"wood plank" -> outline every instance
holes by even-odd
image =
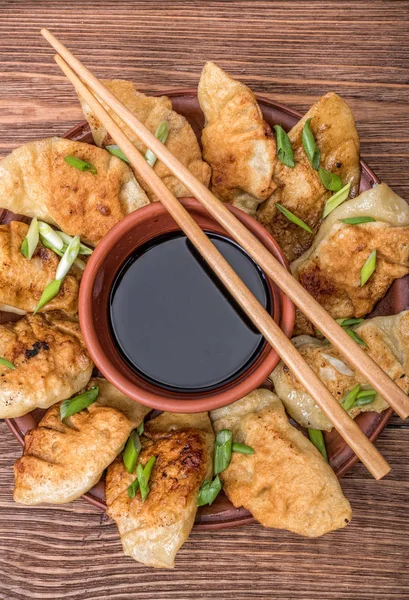
[[[362,155],[379,176],[402,195],[409,195],[409,2],[405,0],[344,2],[294,0],[290,2],[252,0],[122,1],[36,0],[2,0],[0,14],[0,157],[29,140],[63,133],[82,118],[75,95],[52,61],[52,52],[37,32],[44,25],[57,33],[99,76],[130,78],[145,92],[196,86],[204,61],[214,60],[257,92],[305,111],[319,96],[333,89],[347,99],[355,113],[362,146]],[[12,467],[21,450],[4,423],[0,423],[0,599],[44,598],[55,599],[182,600],[220,597],[226,600],[278,599],[283,600],[390,600],[409,598],[408,539],[409,466],[409,426],[395,417],[377,444],[392,465],[392,474],[377,484],[359,464],[341,483],[353,507],[353,522],[344,530],[312,541],[279,531],[267,530],[255,525],[216,532],[195,531],[179,554],[174,572],[146,569],[123,556],[115,525],[82,499],[66,506],[26,508],[12,502]]]

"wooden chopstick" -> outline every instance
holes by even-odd
[[[283,291],[342,354],[349,363],[353,365],[389,404],[402,419],[409,415],[409,398],[370,357],[349,336],[332,318],[326,311],[270,253],[256,237],[230,212],[222,202],[218,199],[182,165],[154,135],[62,44],[45,28],[40,32],[94,93],[112,109],[156,155],[183,184],[190,190],[193,195],[248,253]]]
[[[346,441],[377,480],[389,472],[390,467],[383,457],[330,393],[311,368],[307,364],[287,337],[250,291],[194,220],[148,164],[133,144],[90,91],[61,57],[57,56],[55,60],[78,92],[126,155],[131,164],[160,199],[164,206],[237,301],[248,316],[301,382]]]

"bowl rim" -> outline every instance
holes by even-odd
[[[137,224],[144,220],[148,221],[166,213],[165,207],[159,202],[154,202],[129,214],[113,227],[96,246],[83,274],[79,294],[79,321],[85,344],[94,362],[103,375],[117,388],[130,398],[154,409],[171,412],[187,413],[204,412],[225,406],[241,398],[262,384],[281,359],[271,346],[264,357],[260,359],[258,364],[249,366],[250,373],[244,372],[237,382],[232,382],[226,389],[221,386],[201,397],[199,392],[192,398],[188,396],[183,399],[161,395],[158,388],[158,393],[146,389],[129,380],[112,362],[100,341],[94,319],[94,307],[93,291],[97,276],[103,265],[105,258],[115,247],[119,239],[132,232]],[[284,267],[289,270],[289,264],[278,244],[267,230],[250,216],[234,207],[227,206],[277,258]],[[278,286],[275,286],[280,305],[279,325],[287,337],[291,338],[295,320],[295,307],[291,300],[284,294]],[[214,220],[204,207],[194,198],[178,198],[189,212],[201,213]]]

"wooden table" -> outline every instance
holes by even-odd
[[[131,78],[143,92],[196,85],[203,63],[210,58],[257,91],[303,111],[329,89],[339,92],[350,104],[357,118],[363,157],[378,174],[400,194],[409,198],[409,7],[408,1],[314,2],[209,1],[163,2],[110,1],[0,1],[0,155],[29,140],[61,134],[83,118],[74,93],[53,62],[51,50],[39,35],[40,26],[49,27],[100,76]],[[384,481],[377,483],[358,465],[341,483],[353,507],[353,521],[345,530],[311,541],[284,532],[264,529],[257,525],[216,532],[194,531],[179,554],[175,571],[148,570],[123,556],[115,525],[82,499],[66,506],[25,508],[12,503],[12,466],[22,451],[3,421],[0,425],[0,599],[104,599],[179,600],[213,598],[229,600],[256,599],[313,599],[387,600],[409,598],[409,511],[409,427],[395,417],[377,443],[394,470]]]

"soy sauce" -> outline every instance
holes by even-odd
[[[246,369],[257,357],[266,342],[182,232],[177,232],[158,237],[142,246],[122,266],[115,280],[110,297],[110,312],[111,332],[116,345],[131,368],[147,380],[162,388],[180,392],[194,392],[207,391],[231,381]],[[264,273],[238,244],[226,237],[207,231],[211,240],[265,308],[271,312],[271,295]]]

